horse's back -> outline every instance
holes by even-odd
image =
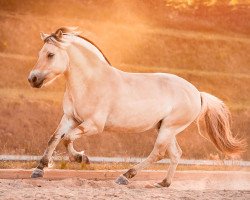
[[[164,99],[165,103],[173,100],[176,102],[181,101],[187,97],[193,100],[200,98],[200,93],[196,87],[192,84],[186,80],[176,75],[167,73],[124,73],[123,78],[123,84],[120,91],[126,92],[130,94],[130,98],[134,97],[140,99],[144,98],[148,99],[159,99],[157,100]],[[182,100],[180,99],[182,96]]]

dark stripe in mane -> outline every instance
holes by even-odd
[[[76,36],[81,38],[92,44],[94,46],[100,51],[105,59],[110,66],[111,64],[100,48],[94,43],[90,40],[80,35],[76,35]]]

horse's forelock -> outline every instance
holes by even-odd
[[[81,33],[78,31],[78,27],[62,27],[58,29],[55,31],[56,36],[59,32],[62,32],[64,34],[77,35]]]
[[[80,33],[77,29],[79,28],[76,27],[62,27],[58,29],[53,33],[52,33],[49,35],[44,39],[44,43],[51,42],[55,43],[56,45],[62,47],[60,46],[64,46],[66,42],[62,37],[63,35],[67,35],[70,36],[70,35],[74,36],[79,34]]]

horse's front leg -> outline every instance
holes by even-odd
[[[73,143],[74,141],[82,136],[88,136],[100,133],[103,131],[104,126],[100,125],[105,123],[97,123],[91,119],[87,119],[75,128],[67,133],[64,138],[64,144],[68,151],[70,155],[70,157],[69,157],[71,161],[76,161],[76,162],[89,164],[89,160],[87,156],[84,153],[84,151],[80,152],[76,151],[73,146]]]
[[[79,152],[74,149],[73,142],[75,141],[68,139],[64,139],[64,145],[66,148],[68,152],[70,161],[81,163],[89,164],[90,163],[88,158],[85,154],[84,151]]]
[[[64,114],[56,130],[49,140],[48,145],[38,165],[33,172],[31,176],[31,178],[34,178],[43,177],[44,172],[43,169],[48,166],[49,161],[51,158],[54,151],[56,147],[62,139],[63,138],[64,138],[67,133],[75,127],[77,126],[75,120],[70,117]]]
[[[102,132],[104,128],[104,123],[101,124],[96,121],[95,121],[91,119],[87,119],[75,128],[69,132],[67,134],[65,137],[66,140],[74,141],[82,136],[88,136],[97,134]]]

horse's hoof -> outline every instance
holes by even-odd
[[[33,172],[32,171],[31,178],[38,178],[43,177],[44,173],[44,171],[40,169],[36,168]]]
[[[160,183],[155,183],[153,186],[156,188],[160,188],[169,187],[170,185],[171,184],[166,182],[162,182]]]
[[[79,163],[90,164],[89,158],[83,153],[79,153],[81,154],[78,154],[74,157],[75,161]]]
[[[129,181],[125,176],[121,175],[116,179],[115,183],[119,184],[120,185],[128,185]]]

